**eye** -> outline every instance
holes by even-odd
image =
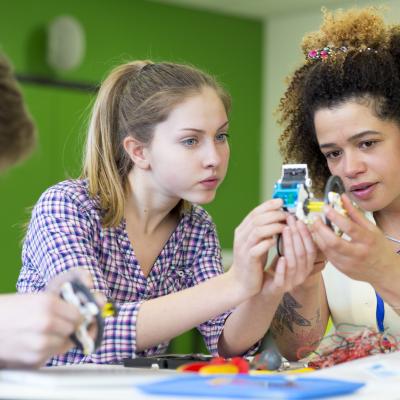
[[[324,153],[325,158],[328,159],[335,159],[339,157],[342,153],[340,150],[335,150],[330,152]]]
[[[377,142],[378,144],[378,141],[372,140],[366,140],[368,141],[364,141],[359,144],[360,147],[363,148],[368,148],[373,147]]]
[[[188,147],[192,147],[196,145],[198,143],[198,139],[193,137],[194,138],[188,138],[181,141],[181,143]]]
[[[230,135],[227,133],[220,133],[216,135],[216,141],[219,142],[226,142],[228,139]]]

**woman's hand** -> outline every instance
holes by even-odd
[[[355,208],[349,199],[346,195],[342,195],[343,205],[347,212],[347,216],[341,215],[329,206],[326,209],[326,217],[330,219],[350,240],[339,237],[320,220],[316,221],[313,227],[313,236],[318,246],[323,252],[331,263],[339,270],[353,279],[368,282],[374,286],[388,272],[388,268],[392,268],[398,264],[398,257],[394,252],[381,230],[375,225],[366,219],[359,210]]]
[[[268,252],[276,243],[275,237],[283,231],[286,225],[286,219],[287,215],[282,209],[282,199],[274,199],[263,203],[248,214],[239,226],[235,231],[234,242],[234,257],[233,264],[230,271],[235,275],[235,281],[240,285],[243,290],[243,295],[247,298],[258,293],[263,285],[264,275],[264,269],[268,256]]]
[[[324,258],[322,254],[318,252],[308,228],[302,221],[297,220],[291,214],[287,218],[287,225],[283,230],[282,234],[283,244],[283,256],[275,258],[268,270],[264,274],[264,279],[262,291],[262,295],[277,294],[283,294],[290,291],[295,287],[304,283],[311,273],[317,272],[324,267]]]

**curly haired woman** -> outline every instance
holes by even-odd
[[[316,191],[320,193],[329,175],[339,175],[343,180],[346,190],[343,201],[348,217],[342,216],[329,207],[325,209],[326,216],[346,234],[341,237],[336,236],[320,219],[312,227],[314,239],[326,259],[314,265],[314,272],[304,283],[285,295],[275,316],[272,331],[283,354],[290,359],[298,358],[298,348],[305,346],[315,347],[323,336],[330,316],[334,324],[349,323],[400,334],[400,101],[400,26],[387,26],[378,10],[373,8],[331,12],[324,11],[324,20],[320,30],[306,36],[301,44],[306,60],[293,74],[279,106],[280,120],[284,130],[280,138],[280,150],[286,162],[307,163]]]

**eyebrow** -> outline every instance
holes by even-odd
[[[367,131],[363,131],[352,136],[347,139],[347,142],[354,142],[364,137],[365,136],[372,135],[377,136],[381,136],[382,134],[381,132],[370,130],[365,130]],[[319,146],[321,150],[322,149],[331,147],[335,147],[338,145],[335,143],[324,143]]]
[[[204,133],[205,131],[200,129],[192,128],[181,128],[180,131],[193,131],[199,133]],[[220,126],[217,130],[218,131],[226,127],[229,123],[229,121],[226,121],[225,123]]]

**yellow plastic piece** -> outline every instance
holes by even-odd
[[[307,204],[307,208],[309,212],[322,212],[323,207],[325,203],[322,201],[311,201]]]
[[[103,318],[107,318],[108,317],[113,316],[116,314],[114,306],[112,303],[108,302],[103,307],[101,311],[101,315]]]
[[[239,369],[236,365],[230,364],[224,364],[220,365],[210,365],[202,367],[199,371],[199,374],[203,375],[224,374],[234,374],[239,373]]]

